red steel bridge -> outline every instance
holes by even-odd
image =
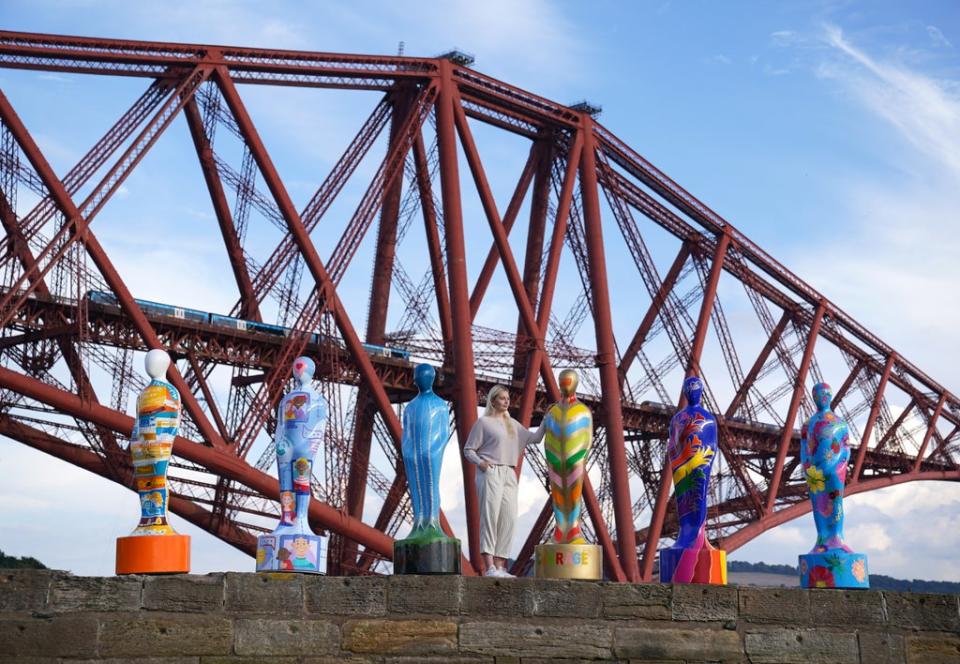
[[[402,404],[413,396],[412,363],[426,360],[438,366],[438,393],[451,401],[454,437],[463,442],[492,383],[509,385],[516,418],[531,427],[558,393],[556,371],[578,368],[585,402],[595,410],[596,438],[585,495],[587,533],[603,546],[607,575],[618,580],[651,580],[658,551],[677,532],[669,475],[663,472],[666,430],[685,374],[700,373],[706,384],[705,404],[719,416],[721,457],[714,467],[709,532],[728,551],[810,509],[798,467],[798,428],[812,410],[809,388],[825,379],[835,388],[834,408],[852,424],[848,495],[915,480],[959,480],[960,399],[812,288],[597,121],[596,107],[559,104],[474,71],[470,59],[455,51],[435,58],[354,55],[0,32],[0,67],[70,75],[134,78],[139,95],[72,168],[56,173],[38,145],[36,130],[0,89],[0,217],[5,235],[0,252],[0,434],[130,488],[130,399],[145,383],[135,353],[159,346],[176,360],[168,376],[183,396],[184,422],[171,469],[171,511],[252,556],[257,535],[272,528],[278,513],[270,442],[275,407],[286,386],[292,358],[304,353],[314,356],[332,412],[315,479],[310,518],[316,531],[329,533],[328,573],[363,574],[388,571],[393,538],[411,518],[400,454]],[[192,145],[176,167],[205,185],[235,300],[218,312],[230,319],[182,315],[142,304],[98,239],[97,218],[139,164],[176,123],[185,123]],[[251,85],[333,89],[371,101],[330,172],[316,173],[315,194],[297,205],[240,92]],[[474,468],[463,463],[465,573],[480,568]],[[479,151],[489,136],[510,138],[525,164],[508,192],[493,191],[505,174]],[[528,565],[533,547],[551,533],[551,510],[545,501],[515,565]],[[526,472],[544,477],[542,455],[527,455]],[[342,296],[347,283],[360,284],[370,299]],[[499,326],[478,324],[493,300]],[[93,301],[90,291],[113,295],[111,302]],[[163,234],[167,246],[191,240]]]

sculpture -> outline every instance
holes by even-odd
[[[162,349],[152,349],[145,356],[145,368],[151,380],[137,399],[137,415],[131,437],[130,449],[135,481],[141,508],[141,517],[137,526],[129,536],[118,538],[116,546],[116,574],[174,573],[190,571],[190,536],[177,534],[167,521],[168,492],[166,479],[169,460],[181,419],[181,406],[179,393],[175,387],[163,379],[170,364],[170,358]]]
[[[717,426],[715,417],[700,405],[703,389],[702,383],[698,377],[692,376],[684,380],[683,393],[687,401],[686,407],[675,413],[670,422],[668,452],[675,491],[679,525],[679,534],[673,546],[660,551],[660,581],[664,583],[698,583],[722,585],[726,583],[726,552],[713,547],[706,536],[707,494],[712,466],[717,453]]]
[[[537,577],[556,578],[600,579],[602,572],[602,551],[599,546],[588,544],[582,534],[579,525],[581,513],[581,499],[589,451],[592,444],[593,426],[591,411],[575,397],[579,378],[574,370],[565,370],[560,373],[558,381],[562,399],[550,407],[544,417],[545,429],[545,453],[548,469],[550,492],[556,524],[552,543],[538,546],[535,551]]]
[[[429,364],[419,364],[414,371],[414,381],[418,389],[418,395],[408,403],[403,413],[402,453],[414,515],[413,527],[407,538],[394,542],[394,574],[460,574],[461,546],[458,539],[446,536],[441,527],[439,519],[440,506],[439,481],[444,450],[449,440],[449,405],[432,391],[436,371]]]
[[[802,429],[800,449],[803,474],[810,492],[810,499],[817,532],[817,541],[810,553],[799,556],[799,565],[802,587],[869,588],[866,555],[854,553],[844,541],[843,527],[844,521],[843,498],[849,455],[847,424],[831,410],[832,392],[828,383],[815,384],[812,392],[817,411]]]
[[[281,521],[271,534],[258,537],[256,571],[288,571],[320,573],[320,537],[310,529],[308,519],[313,461],[322,441],[328,410],[327,401],[311,384],[315,370],[315,363],[309,357],[299,357],[293,362],[292,370],[298,386],[283,397],[278,407],[275,440],[280,491]]]

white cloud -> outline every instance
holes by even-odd
[[[771,43],[775,46],[789,46],[795,44],[799,38],[798,34],[792,30],[779,30],[771,33],[770,38]]]
[[[928,25],[926,28],[927,33],[932,43],[935,47],[945,47],[952,48],[952,44],[946,37],[940,29],[932,25]]]

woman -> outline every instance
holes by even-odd
[[[544,437],[543,423],[536,432],[530,432],[508,414],[510,402],[507,387],[496,385],[489,391],[485,411],[472,428],[464,448],[464,457],[480,469],[477,480],[480,504],[481,551],[486,568],[485,577],[513,577],[505,568],[513,539],[517,510],[517,480],[515,468],[522,452],[527,446],[539,443]]]

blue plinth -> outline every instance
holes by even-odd
[[[834,588],[869,589],[869,577],[866,554],[847,552],[839,549],[824,552],[799,555],[800,585],[805,588]]]

